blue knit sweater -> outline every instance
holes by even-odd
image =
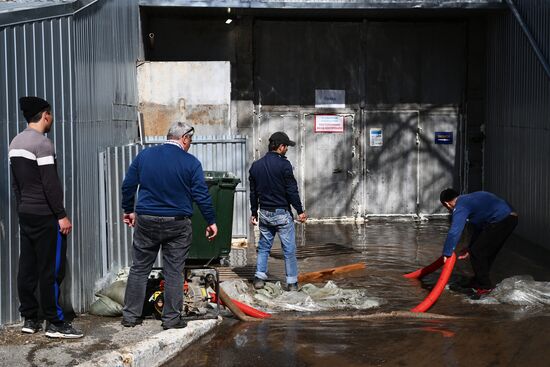
[[[125,213],[135,212],[139,215],[172,216],[193,216],[193,201],[196,202],[203,216],[209,225],[216,222],[214,211],[201,164],[194,156],[188,153],[179,146],[174,144],[166,143],[143,150],[133,161],[125,177],[122,187],[122,206]],[[135,195],[139,184],[138,200],[134,210]]]
[[[480,191],[469,194],[461,195],[457,198],[456,205],[452,214],[452,223],[445,242],[443,252],[443,256],[451,256],[459,241],[466,222],[471,223],[474,227],[475,231],[472,237],[472,243],[479,233],[486,225],[499,222],[506,218],[512,211],[510,205],[504,200],[489,192]]]

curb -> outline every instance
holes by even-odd
[[[141,342],[108,353],[102,356],[77,365],[80,367],[97,367],[101,366],[122,367],[151,367],[160,366],[180,352],[192,343],[210,331],[216,326],[221,323],[222,317],[217,317],[219,319],[194,321],[189,322],[187,327],[183,329],[172,329],[161,332]]]

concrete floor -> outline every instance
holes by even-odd
[[[192,321],[186,329],[163,331],[158,320],[145,320],[143,325],[132,328],[126,328],[120,325],[120,317],[113,318],[83,315],[74,320],[73,324],[83,330],[85,337],[73,340],[50,339],[45,336],[43,331],[32,335],[22,334],[20,330],[21,325],[14,325],[2,328],[0,334],[0,366],[32,367],[37,366],[134,366],[139,365],[156,366],[172,357],[176,353],[210,331],[218,324],[219,320]]]

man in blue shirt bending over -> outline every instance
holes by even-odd
[[[132,260],[125,296],[122,325],[126,327],[133,327],[142,323],[142,311],[145,297],[147,280],[160,248],[162,245],[164,285],[164,303],[162,317],[163,329],[184,328],[187,324],[180,316],[183,300],[183,273],[185,261],[191,245],[192,237],[191,217],[193,213],[193,200],[197,204],[208,225],[205,234],[210,241],[217,235],[214,211],[201,164],[195,157],[187,152],[190,147],[194,130],[191,126],[181,122],[174,122],[169,129],[166,143],[143,150],[134,160],[128,170],[122,186],[122,206],[124,211],[123,222],[134,228]],[[139,185],[139,194],[135,205],[135,196]]]
[[[491,193],[482,191],[461,195],[453,189],[449,188],[440,193],[440,201],[452,214],[452,222],[444,245],[443,254],[444,258],[450,257],[459,241],[466,223],[468,222],[473,226],[473,231],[469,246],[461,251],[458,259],[470,259],[475,276],[471,283],[470,287],[475,289],[477,296],[489,293],[493,287],[489,276],[491,267],[498,253],[504,244],[505,240],[511,235],[518,222],[518,215],[506,201]]]

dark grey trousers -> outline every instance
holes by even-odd
[[[163,263],[163,273],[165,281],[164,288],[164,303],[162,319],[163,325],[169,327],[179,322],[180,314],[183,303],[183,269],[192,241],[192,227],[190,218],[178,220],[168,217],[161,217],[145,215],[138,215],[133,240],[133,262],[130,271],[125,296],[125,304],[123,310],[123,318],[132,322],[141,317],[145,298],[147,281],[160,248],[162,249]]]

